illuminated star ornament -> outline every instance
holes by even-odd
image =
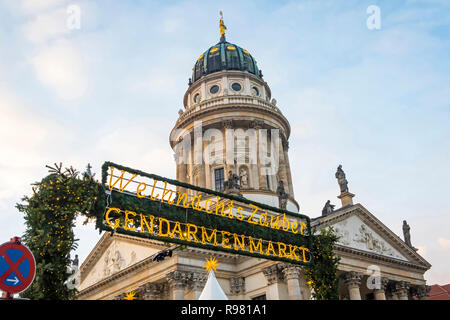
[[[136,299],[135,294],[134,292],[130,292],[126,294],[124,298],[124,300],[134,300]]]
[[[205,268],[209,273],[211,270],[216,271],[217,271],[216,268],[219,264],[216,258],[206,259],[206,264],[202,267]]]
[[[216,268],[219,264],[216,258],[206,259],[206,263],[203,267],[209,272],[208,278],[202,292],[197,300],[228,300],[228,298],[221,287],[216,278],[215,275]]]

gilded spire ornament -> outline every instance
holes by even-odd
[[[221,17],[219,23],[219,27],[220,33],[221,39],[220,37],[221,42],[225,42],[225,32],[227,28],[226,27],[223,20],[223,15],[222,11],[220,11],[220,15]]]

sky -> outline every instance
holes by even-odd
[[[295,196],[300,205],[300,212],[311,217],[318,217],[327,199],[339,207],[339,187],[334,176],[337,166],[342,163],[355,202],[360,203],[402,239],[402,221],[406,219],[410,226],[412,243],[433,267],[424,274],[428,284],[450,284],[450,51],[450,2],[435,0],[384,1],[376,0],[219,1],[15,0],[0,0],[0,243],[22,234],[25,230],[23,216],[15,207],[22,197],[32,193],[30,184],[40,180],[48,173],[45,167],[58,161],[83,171],[89,162],[99,177],[103,161],[110,161],[175,179],[175,163],[169,143],[169,133],[176,120],[194,63],[200,54],[219,41],[219,10],[223,11],[228,41],[247,49],[257,61],[282,113],[289,119],[292,130],[289,140],[289,153]],[[76,252],[83,262],[101,236],[91,223],[83,226],[79,217],[75,231],[79,246]],[[374,16],[373,5],[380,15]]]

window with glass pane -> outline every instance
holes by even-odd
[[[224,189],[224,169],[222,168],[218,168],[220,169],[215,169],[215,190],[218,191],[223,191]]]

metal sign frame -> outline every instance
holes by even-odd
[[[312,262],[312,247],[310,218],[305,215],[274,207],[238,196],[204,188],[127,167],[111,162],[105,162],[102,167],[102,187],[99,195],[101,204],[97,209],[97,218],[96,227],[101,231],[115,232],[133,236],[158,240],[166,242],[235,254],[305,265]],[[304,220],[307,224],[301,235],[270,228],[257,224],[252,224],[241,221],[233,220],[212,214],[200,213],[192,208],[170,205],[167,201],[153,200],[148,197],[138,199],[136,195],[114,187],[110,191],[110,186],[107,185],[108,171],[111,167],[130,174],[164,182],[173,186],[220,198],[240,204],[259,208],[266,212],[275,212],[280,217],[291,217]],[[248,241],[257,237],[262,240],[263,246],[267,247],[277,242],[280,251],[280,242],[286,244],[285,248],[290,247],[290,259],[284,250],[284,255],[272,255],[262,254],[262,248],[259,252],[253,251],[237,250],[231,246],[225,247],[215,244],[190,241],[188,237],[184,239],[173,237],[159,236],[155,234],[141,232],[125,227],[117,227],[113,228],[110,224],[106,223],[105,214],[115,208],[119,204],[120,211],[126,210],[134,214],[138,212],[153,215],[161,224],[161,219],[186,227],[191,224],[210,230],[217,227],[216,231],[239,235]],[[295,247],[302,249],[303,259],[294,259],[291,248],[295,248],[293,254],[296,258]],[[218,238],[224,240],[224,233]]]

